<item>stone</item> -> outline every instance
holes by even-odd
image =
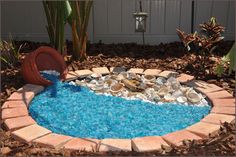
[[[1,108],[3,109],[10,108],[25,107],[27,106],[26,102],[22,101],[6,101],[2,106]]]
[[[183,141],[188,140],[197,140],[202,139],[201,137],[194,134],[186,130],[182,130],[174,132],[164,135],[165,136],[162,136],[165,141],[167,141],[167,143],[175,146],[181,146],[183,143]]]
[[[166,71],[168,70],[164,71],[158,74],[159,77],[163,77],[168,78],[172,76],[176,76],[179,74],[177,72],[171,71]]]
[[[189,75],[185,74],[181,73],[183,74],[180,74],[179,78],[178,76],[177,79],[180,83],[186,83],[191,81],[194,80],[194,76]]]
[[[43,127],[36,124],[32,125],[31,125],[20,129],[13,132],[12,131],[12,135],[14,138],[24,142],[30,142],[38,138],[46,135],[51,133],[51,131]]]
[[[195,124],[186,128],[186,130],[187,130],[194,133],[195,134],[203,138],[207,138],[210,134],[214,134],[220,129],[220,125],[207,123],[203,122],[199,122]]]
[[[215,99],[222,99],[229,98],[233,98],[231,94],[224,90],[221,91],[213,92],[206,93],[206,96],[212,101]]]
[[[8,130],[14,131],[14,130],[27,126],[32,125],[37,123],[29,116],[24,116],[22,117],[13,118],[7,119],[5,120],[4,123]]]
[[[33,142],[38,144],[42,146],[44,146],[52,148],[58,148],[62,147],[65,143],[72,139],[73,137],[63,135],[52,133],[47,135],[46,135],[35,140]]]
[[[235,98],[220,98],[222,99],[214,98],[216,99],[212,99],[213,106],[220,107],[235,107]]]
[[[131,146],[131,140],[129,139],[103,139],[102,141],[101,139],[99,150],[99,152],[117,151],[123,151],[127,152],[128,151],[132,151]]]
[[[76,70],[75,73],[80,77],[85,77],[91,75],[93,72],[92,71],[88,69],[83,69],[85,70]]]
[[[98,151],[99,145],[100,140],[88,138],[73,138],[73,139],[66,143],[63,147],[64,148],[70,150],[81,150],[79,151],[83,150],[93,152],[91,151],[95,152]]]
[[[187,85],[188,85],[195,88],[196,89],[200,91],[205,94],[212,92],[221,91],[225,89],[220,88],[222,87],[217,86],[214,84],[210,84],[204,81],[198,80],[194,80],[187,83]]]
[[[120,67],[111,67],[110,70],[110,72],[115,73],[117,73],[126,72],[126,68]]]
[[[3,120],[8,118],[12,118],[26,116],[28,115],[28,111],[26,107],[18,107],[16,108],[7,108],[2,110],[2,118]]]
[[[231,115],[217,114],[211,113],[209,114],[200,121],[210,123],[217,124],[221,124],[225,122],[229,122],[228,123],[232,122],[235,118],[236,117]]]
[[[96,73],[104,75],[111,73],[110,72],[107,67],[98,67],[96,68],[92,68],[92,70],[95,74]]]
[[[39,85],[29,84],[24,85],[22,88],[21,87],[18,91],[26,90],[24,91],[33,91],[35,95],[39,93],[44,90],[44,87]]]
[[[211,113],[225,114],[230,115],[235,115],[235,107],[213,107],[211,111]]]
[[[26,104],[29,104],[30,102],[36,94],[40,93],[44,88],[43,86],[28,84],[25,85],[21,88],[19,89],[10,96],[7,100],[10,101],[22,101]]]
[[[141,74],[143,73],[144,69],[138,68],[132,68],[127,71],[128,73]]]
[[[142,73],[145,75],[149,75],[158,76],[158,74],[163,70],[153,69],[147,69]]]
[[[9,147],[3,147],[1,148],[0,149],[0,154],[5,155],[6,155],[12,151]]]
[[[162,145],[169,146],[160,136],[149,136],[145,137],[140,137],[132,139],[131,143],[132,145],[133,150],[137,152],[143,152],[156,151],[160,151],[162,149]]]
[[[64,80],[69,81],[74,80],[79,77],[78,76],[74,71],[69,71],[66,76],[66,79]]]

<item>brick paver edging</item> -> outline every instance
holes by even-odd
[[[163,71],[156,69],[148,69],[132,68],[127,71],[130,72],[140,74],[160,76],[167,77],[174,74],[180,82],[194,87],[194,88],[207,96],[213,105],[211,112],[199,122],[184,129],[161,136],[157,136],[139,137],[131,139],[102,139],[102,140],[87,138],[76,138],[64,135],[53,133],[49,130],[37,124],[31,117],[28,112],[28,108],[29,104],[35,95],[42,91],[44,87],[37,85],[27,84],[12,94],[2,106],[2,116],[1,118],[4,122],[5,128],[11,132],[12,137],[23,142],[34,143],[52,148],[74,150],[98,151],[102,152],[107,151],[135,151],[139,152],[154,151],[159,151],[164,147],[168,147],[172,145],[176,146],[180,146],[187,140],[196,140],[206,138],[211,134],[213,134],[220,129],[220,124],[226,122],[232,122],[235,118],[235,100],[233,96],[223,89],[213,84],[209,84],[205,82],[197,80],[194,80],[194,77],[186,74],[182,74],[178,75],[176,72],[170,71]],[[125,71],[128,69],[117,67],[113,67],[109,69],[106,67],[98,67],[91,70],[87,69],[84,70],[70,71],[67,76],[67,80],[71,80],[90,75],[95,72],[103,75],[108,74],[111,72],[120,72]]]

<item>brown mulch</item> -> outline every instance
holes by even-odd
[[[81,62],[67,62],[69,70],[74,70],[83,69],[101,66],[113,67],[116,66],[122,66],[128,68],[134,67],[147,69],[148,68],[154,68],[164,70],[170,70],[193,75],[197,78],[222,87],[235,96],[235,75],[231,74],[230,76],[226,75],[219,77],[214,73],[214,69],[222,56],[226,54],[233,44],[233,41],[223,41],[220,45],[209,58],[206,67],[207,70],[205,74],[199,72],[198,69],[200,63],[198,54],[186,51],[180,42],[175,42],[166,44],[162,44],[152,46],[148,45],[144,46],[132,43],[126,44],[104,44],[100,43],[96,44],[90,44],[88,48],[88,60]],[[0,129],[0,156],[6,154],[12,156],[24,156],[28,155],[49,156],[60,156],[65,155],[65,156],[88,155],[187,155],[200,155],[198,156],[207,155],[235,155],[235,123],[229,124],[225,123],[221,131],[216,135],[206,140],[191,142],[179,148],[168,148],[163,152],[139,153],[132,152],[126,153],[124,152],[107,154],[80,152],[75,152],[59,151],[52,149],[39,147],[39,146],[26,144],[16,141],[9,136],[9,132],[6,132]],[[25,84],[20,72],[20,63],[13,69],[1,69],[1,104],[3,104],[6,99],[12,93]],[[16,44],[26,43],[22,50],[22,56],[43,45],[49,45],[46,43],[34,43],[27,41],[18,41]],[[72,47],[71,42],[67,42],[68,52],[71,52]]]

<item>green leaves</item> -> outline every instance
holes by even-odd
[[[236,58],[235,53],[236,53],[235,50],[235,42],[231,49],[226,56],[222,57],[220,64],[217,66],[216,71],[219,77],[220,76],[224,73],[225,70],[224,65],[229,66],[228,74],[231,74],[233,70],[234,72],[236,69],[236,61],[235,56]]]
[[[46,0],[48,1],[43,1],[44,8],[47,19],[48,25],[46,26],[50,40],[51,44],[59,51],[63,53],[65,45],[64,32],[64,28],[67,21],[70,25],[72,29],[73,54],[72,56],[74,60],[78,60],[78,59],[82,60],[86,58],[86,51],[87,33],[87,29],[89,18],[90,12],[92,5],[93,1],[89,0],[79,1],[66,0],[62,1],[50,1]]]
[[[22,48],[23,45],[20,45],[19,48],[16,47],[14,41],[13,42],[11,35],[9,41],[0,41],[0,59],[2,63],[2,67],[5,68],[9,67],[12,68],[19,62],[20,53],[19,53],[21,48]]]
[[[67,20],[70,15],[72,11],[69,1],[65,0],[63,1],[43,1],[44,10],[46,15],[48,24],[46,27],[50,40],[51,44],[60,52],[63,53],[64,51],[65,44],[64,33],[65,24],[67,23]]]

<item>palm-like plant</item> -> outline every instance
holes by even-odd
[[[47,1],[43,1],[44,10],[47,18],[47,22],[48,24],[46,27],[50,40],[50,42],[54,47],[56,49],[61,53],[63,53],[65,49],[65,45],[64,32],[65,24],[67,23],[67,19],[71,12],[71,8],[69,2],[67,1],[51,1],[45,0]]]
[[[90,13],[90,12],[92,5],[93,2],[90,0],[86,0],[84,1],[70,1],[71,6],[72,8],[72,12],[68,21],[72,29],[72,35],[73,49],[72,58],[75,60],[83,60],[87,58],[86,50],[87,40],[87,29]]]

